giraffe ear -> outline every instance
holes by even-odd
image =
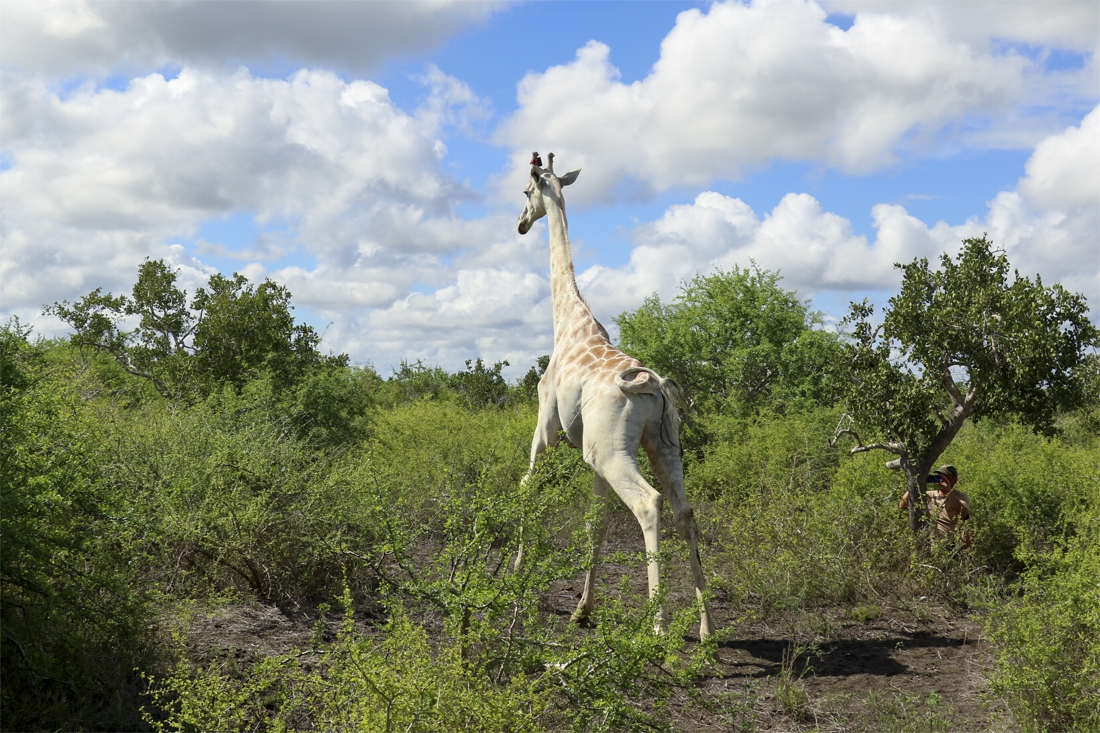
[[[578,177],[580,173],[580,169],[576,169],[565,174],[559,177],[560,185],[565,186],[572,184]]]

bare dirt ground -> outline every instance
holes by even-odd
[[[732,630],[720,646],[714,673],[698,682],[711,709],[704,710],[690,704],[686,695],[672,700],[669,709],[674,729],[688,733],[710,731],[943,731],[947,733],[1012,730],[1001,709],[984,701],[987,684],[984,672],[991,663],[991,649],[977,620],[926,599],[888,607],[824,608],[776,618],[757,618],[751,609],[735,606],[718,595],[710,605],[718,628]],[[233,658],[241,660],[308,648],[317,618],[316,611],[286,611],[258,604],[226,608],[195,622],[186,638],[192,658],[207,660]],[[547,607],[563,624],[575,607],[584,581],[580,573],[571,581],[560,581],[548,590]],[[629,576],[632,590],[644,598],[646,581],[643,567],[605,563],[601,577],[615,588],[623,574]],[[636,551],[642,541],[635,525],[615,521],[609,534],[609,550]],[[339,622],[331,619],[324,636],[334,638]],[[378,620],[365,617],[356,624],[368,631]],[[688,603],[683,593],[675,593],[672,603]]]
[[[710,715],[687,709],[673,710],[676,730],[688,732],[743,730],[770,731],[942,731],[952,733],[1012,730],[1001,707],[986,702],[987,681],[985,672],[993,662],[991,645],[983,636],[982,621],[924,597],[886,607],[869,606],[824,608],[767,619],[716,594],[710,607],[718,629],[732,629],[730,637],[719,646],[717,673],[700,683],[717,703],[718,713]],[[609,522],[607,551],[641,552],[640,532],[631,517],[619,515]],[[583,586],[583,575],[572,582],[558,582],[549,594],[555,612],[564,617],[573,612]],[[607,563],[602,576],[615,588],[623,574],[630,576],[632,590],[642,598],[646,592],[645,572],[640,564],[631,567]],[[672,603],[689,604],[691,595],[686,568],[669,568],[665,575],[672,582]],[[805,693],[805,706],[785,704],[780,693],[785,681],[787,687],[801,688]]]
[[[982,702],[987,683],[983,671],[990,662],[990,648],[981,636],[981,625],[973,620],[955,616],[943,608],[928,607],[922,620],[914,620],[910,611],[890,608],[870,622],[848,620],[844,609],[829,609],[799,618],[757,622],[739,626],[734,638],[722,644],[719,653],[723,677],[707,681],[717,691],[743,691],[756,682],[754,707],[739,717],[754,720],[756,730],[875,730],[876,716],[900,706],[909,717],[928,716],[928,727],[912,725],[918,730],[984,731],[997,728],[994,713]],[[790,684],[805,690],[805,705],[793,713],[778,695],[787,666]],[[692,730],[718,730],[702,719]],[[929,705],[931,693],[943,703]]]

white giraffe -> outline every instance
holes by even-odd
[[[538,386],[539,414],[531,450],[530,472],[546,448],[557,444],[562,430],[569,445],[582,448],[584,460],[595,470],[594,495],[604,505],[611,487],[634,514],[642,528],[648,559],[648,577],[650,598],[658,592],[660,577],[658,558],[662,495],[643,478],[637,462],[638,447],[644,448],[658,480],[671,503],[679,536],[688,542],[696,592],[702,604],[700,635],[703,639],[714,631],[704,594],[705,581],[698,553],[696,525],[684,489],[682,454],[679,441],[675,385],[616,348],[579,293],[572,263],[562,187],[575,182],[579,169],[557,177],[553,170],[553,153],[549,154],[545,170],[537,153],[533,154],[530,179],[525,189],[527,203],[519,219],[518,232],[524,235],[538,218],[548,217],[554,333],[553,353]],[[593,607],[596,569],[606,530],[605,512],[602,506],[583,594],[572,620],[586,623]],[[659,632],[665,628],[668,613],[662,607],[655,622]],[[522,549],[515,563],[522,563]]]

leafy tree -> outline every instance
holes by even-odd
[[[394,370],[385,387],[388,398],[386,402],[391,406],[399,403],[424,399],[441,399],[464,402],[472,408],[500,407],[513,398],[513,391],[502,375],[502,369],[510,365],[507,360],[496,362],[490,368],[480,359],[465,361],[465,369],[451,374],[440,367],[428,367],[421,360],[411,363],[403,359],[399,368]]]
[[[150,380],[162,395],[174,396],[185,379],[185,361],[188,351],[188,342],[196,326],[193,315],[186,306],[186,295],[175,286],[176,274],[162,261],[146,260],[140,267],[132,298],[103,293],[101,288],[96,289],[74,304],[63,301],[47,307],[44,312],[55,315],[68,324],[77,333],[70,339],[74,345],[98,349],[108,353],[130,374]],[[131,331],[122,330],[121,321],[139,317],[137,328]]]
[[[442,367],[428,367],[419,359],[412,363],[403,359],[398,369],[392,369],[392,374],[385,384],[385,403],[391,407],[402,402],[417,401],[423,399],[435,399],[452,393],[450,385],[451,377]]]
[[[332,360],[342,366],[348,362],[345,355],[328,361],[316,350],[321,338],[311,326],[295,323],[291,311],[289,290],[268,280],[257,286],[251,286],[243,275],[235,274],[231,279],[215,273],[210,279],[207,287],[197,291],[192,308],[201,313],[194,335],[194,351],[198,360],[198,371],[220,383],[229,383],[239,387],[260,371],[269,371],[282,387],[298,382],[313,366]]]
[[[471,407],[477,408],[489,406],[499,406],[508,400],[509,388],[501,373],[503,368],[509,366],[508,360],[497,362],[491,367],[486,367],[481,358],[465,361],[466,370],[454,373],[452,381],[457,391],[466,398]]]
[[[689,405],[699,410],[752,414],[765,404],[780,408],[833,402],[824,367],[839,348],[834,335],[814,328],[821,320],[794,293],[779,286],[780,274],[752,267],[693,278],[670,304],[662,303],[657,295],[647,298],[639,310],[618,316],[622,349],[665,376],[675,379]]]
[[[261,373],[269,372],[280,388],[296,384],[316,365],[345,366],[348,357],[323,357],[317,350],[320,338],[312,327],[294,322],[289,290],[269,280],[254,286],[238,273],[230,279],[215,273],[188,306],[186,293],[177,287],[177,274],[162,260],[146,260],[139,268],[137,281],[130,296],[115,296],[97,289],[73,305],[65,301],[48,306],[45,312],[55,314],[74,329],[72,344],[106,351],[129,373],[149,380],[164,397],[178,398],[194,391],[204,395],[223,383],[239,388]],[[126,324],[137,318],[136,328],[126,331]]]
[[[549,365],[550,355],[543,355],[538,357],[536,365],[531,367],[519,383],[518,387],[521,393],[529,400],[538,400],[537,390],[539,382]]]
[[[926,258],[896,266],[904,271],[901,293],[890,299],[881,324],[872,323],[873,306],[853,303],[845,322],[853,327],[840,370],[846,378],[847,416],[837,428],[834,442],[844,434],[856,439],[852,454],[882,449],[897,456],[889,465],[904,470],[910,498],[910,526],[915,532],[922,526],[924,478],[968,419],[1012,417],[1042,433],[1052,433],[1057,413],[1084,402],[1082,374],[1086,351],[1100,342],[1100,332],[1088,321],[1085,297],[1014,273],[1010,278],[1008,258],[984,237],[965,240],[957,261],[944,254],[939,271],[931,271]]]

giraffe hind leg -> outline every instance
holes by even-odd
[[[660,521],[663,498],[642,476],[635,457],[626,453],[620,453],[598,462],[592,467],[606,480],[635,516],[641,527],[645,541],[649,595],[651,599],[658,595],[660,589],[659,540]],[[667,623],[667,609],[663,606],[658,610],[654,623],[655,631],[664,633]]]
[[[677,535],[688,544],[689,554],[689,563],[693,578],[696,595],[701,605],[700,628],[700,638],[703,639],[714,633],[714,626],[705,595],[706,580],[701,564],[698,546],[698,531],[693,512],[684,491],[682,463],[678,451],[669,445],[659,447],[647,441],[646,450],[659,482],[666,493],[672,506]]]

